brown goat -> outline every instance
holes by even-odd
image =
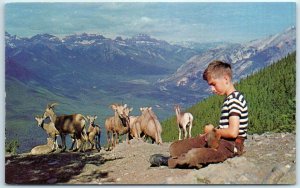
[[[119,139],[119,135],[123,135],[127,133],[128,133],[128,139],[129,141],[130,125],[129,114],[132,110],[132,108],[130,109],[128,109],[126,104],[122,106],[123,105],[116,104],[112,104],[110,107],[115,111],[114,116],[107,118],[105,122],[105,125],[107,136],[108,149],[110,149],[110,145],[113,149],[118,143]]]
[[[141,137],[141,132],[142,132],[140,127],[139,124],[136,123],[136,121],[138,118],[138,116],[131,116],[129,117],[130,121],[130,136],[133,138],[140,139]]]
[[[58,116],[54,113],[54,106],[58,104],[56,103],[52,103],[54,104],[48,104],[45,110],[43,117],[45,118],[49,117],[52,123],[53,122],[55,126],[55,127],[58,131],[60,134],[62,142],[62,151],[66,151],[66,143],[65,138],[66,134],[70,134],[70,135],[72,139],[72,145],[70,149],[72,151],[76,140],[77,142],[77,146],[75,150],[79,149],[80,151],[84,149],[83,145],[88,141],[87,134],[85,128],[86,119],[83,115],[79,114],[66,115]]]
[[[96,115],[92,116],[89,116],[88,114],[87,118],[89,121],[89,126],[87,132],[89,143],[91,144],[91,148],[89,149],[97,149],[99,152],[101,149],[101,145],[100,141],[101,133],[101,129],[99,125],[95,124],[95,119],[96,121],[97,117]]]
[[[159,122],[157,117],[152,110],[152,108],[150,107],[143,107],[145,108],[140,108],[141,114],[136,120],[135,124],[138,124],[135,126],[140,127],[142,134],[151,138],[153,144],[155,142],[158,144],[162,144],[162,140],[161,136],[162,128],[160,122]]]

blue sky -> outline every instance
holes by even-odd
[[[137,3],[122,3],[118,2],[100,3],[72,3],[9,3],[5,5],[5,30],[11,34],[23,37],[29,37],[43,33],[47,33],[62,37],[71,34],[89,33],[100,34],[110,38],[121,36],[125,38],[131,37],[139,33],[144,33],[156,38],[170,42],[190,41],[199,42],[217,42],[221,41],[232,42],[245,42],[281,32],[287,28],[296,25],[296,3],[278,2],[270,3],[272,2],[262,3],[258,2],[242,3],[214,3],[192,2],[187,3],[179,2],[160,3],[156,2],[146,3],[141,2]]]

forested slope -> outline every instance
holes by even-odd
[[[266,132],[291,132],[295,131],[296,125],[296,52],[295,52],[275,63],[236,83],[236,89],[243,93],[248,103],[249,119],[248,133],[252,134],[256,133],[260,134]],[[224,99],[224,96],[212,96],[205,99],[197,104],[186,110],[187,111],[192,113],[194,117],[192,135],[194,136],[203,132],[204,125],[210,123],[218,125],[222,103]],[[162,122],[163,130],[163,141],[171,141],[178,138],[178,131],[176,123],[176,117],[174,116]]]

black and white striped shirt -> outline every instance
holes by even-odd
[[[238,115],[240,118],[239,133],[239,137],[247,138],[248,116],[248,110],[247,103],[244,97],[240,92],[236,91],[234,91],[234,92],[227,96],[224,101],[222,108],[220,121],[219,122],[219,129],[228,128],[229,124],[229,117],[233,115]]]

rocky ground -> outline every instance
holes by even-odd
[[[7,184],[296,184],[296,149],[295,134],[291,133],[266,133],[261,135],[250,135],[245,143],[246,151],[242,156],[229,159],[222,163],[212,164],[198,170],[194,169],[170,169],[164,166],[160,167],[150,167],[149,159],[150,155],[158,153],[168,155],[168,150],[170,143],[165,143],[160,146],[142,142],[143,141],[131,140],[131,144],[123,143],[119,144],[113,151],[107,151],[103,150],[83,153],[69,152],[33,156],[25,153],[13,156],[5,156],[5,180]]]

